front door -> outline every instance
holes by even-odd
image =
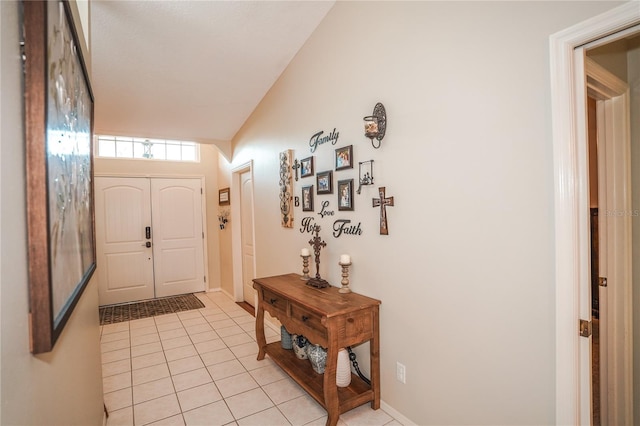
[[[151,228],[150,186],[147,179],[135,178],[112,178],[96,177],[95,182],[95,207],[97,269],[99,282],[99,304],[105,305],[153,298],[155,293],[153,271],[153,252],[150,239],[146,239],[146,230]]]
[[[205,291],[201,180],[196,179],[122,178],[96,177],[96,242],[99,284],[99,305],[107,305],[201,291]]]

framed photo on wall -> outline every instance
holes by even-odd
[[[314,198],[313,189],[313,185],[308,185],[310,186],[303,186],[302,189],[302,211],[314,211],[313,196]]]
[[[68,2],[31,2],[24,2],[25,72],[25,129],[27,176],[27,218],[30,337],[30,350],[35,354],[52,350],[96,268],[96,253],[95,246],[92,148],[94,99],[79,40]]]
[[[312,176],[313,176],[314,172],[314,157],[312,156],[308,157],[301,160],[301,170],[300,174],[301,178]]]
[[[345,147],[339,148],[335,150],[335,169],[336,171],[340,170],[353,168],[353,147],[354,146],[350,145]]]
[[[338,181],[337,189],[338,195],[338,210],[343,211],[350,211],[354,210],[353,203],[353,184],[354,180],[352,179]]]
[[[228,187],[219,190],[219,204],[220,206],[225,205],[230,205],[230,188]]]
[[[332,171],[326,171],[324,172],[320,172],[316,174],[317,182],[317,194],[333,194],[332,175]]]

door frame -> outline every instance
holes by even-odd
[[[237,225],[232,226],[232,247],[233,281],[233,297],[235,302],[243,302],[243,271],[242,264],[243,258],[242,253],[241,204],[241,198],[240,194],[241,182],[241,174],[247,172],[251,173],[252,187],[254,187],[253,159],[249,161],[232,168],[230,199],[231,199],[231,221]],[[255,188],[252,192],[252,209],[253,227],[254,231],[253,235],[254,259],[254,271],[256,270],[255,251]]]
[[[574,55],[574,50],[586,44],[619,32],[640,23],[640,10],[636,2],[629,2],[550,36],[550,68],[554,165],[554,174],[556,317],[556,424],[591,424],[590,368],[590,339],[580,339],[578,332],[579,318],[591,318],[589,295],[590,291],[589,203],[586,125],[586,83],[585,64],[579,55]]]

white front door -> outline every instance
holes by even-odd
[[[253,306],[255,306],[255,296],[256,292],[253,288],[253,278],[255,278],[254,261],[254,247],[253,243],[254,239],[253,218],[253,185],[251,175],[251,171],[245,171],[240,176],[240,201],[241,223],[242,268],[243,300]]]
[[[152,221],[155,285],[156,297],[160,297],[205,291],[204,272],[202,209],[201,200],[202,199],[200,179],[158,179],[151,179]]]
[[[99,300],[101,305],[106,305],[136,300],[154,298],[153,259],[152,247],[146,247],[146,228],[151,226],[150,188],[147,179],[129,178],[108,178],[96,177],[95,182],[95,207],[97,269],[99,282]]]
[[[197,179],[116,178],[96,177],[96,242],[99,296],[100,306],[201,291],[205,291],[203,244],[201,180]]]

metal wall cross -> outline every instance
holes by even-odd
[[[295,179],[297,182],[299,178],[298,175],[298,169],[302,168],[300,163],[296,158],[292,167],[295,173]]]
[[[388,227],[386,211],[386,206],[394,206],[394,197],[385,197],[386,187],[379,187],[379,198],[372,199],[373,203],[373,207],[380,207],[380,235],[388,235]]]

